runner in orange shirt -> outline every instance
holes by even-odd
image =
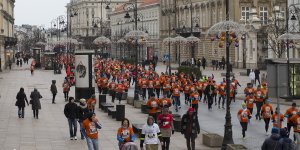
[[[110,94],[112,97],[112,103],[114,103],[115,98],[116,94],[116,90],[117,84],[113,81],[109,83],[109,88]]]
[[[300,148],[300,112],[297,112],[297,113],[293,115],[290,119],[291,123],[293,124],[294,130],[294,134],[297,140],[296,150],[299,150]]]
[[[284,117],[282,113],[280,113],[278,108],[276,107],[275,115],[274,113],[272,116],[273,127],[278,128],[282,129],[281,128],[282,128],[282,124]],[[278,113],[279,111],[280,123],[280,127],[278,125]]]
[[[154,81],[154,86],[156,93],[158,99],[160,96],[161,83],[159,79],[160,78],[156,78]]]
[[[118,130],[117,133],[117,139],[119,143],[118,144],[120,149],[124,148],[122,147],[128,142],[134,142],[135,138],[135,135],[133,131],[132,127],[130,127],[130,124],[128,119],[126,118],[125,117],[122,121],[121,126]]]
[[[121,102],[123,93],[125,88],[123,84],[125,82],[122,81],[121,83],[117,85],[116,90],[117,94],[116,92],[117,96],[117,97],[119,101],[119,105]]]
[[[157,113],[159,109],[159,102],[157,98],[155,98],[155,94],[152,93],[151,97],[150,98],[147,102],[147,106],[149,111],[149,116],[152,116],[154,119],[156,123],[157,116]]]
[[[146,98],[146,92],[148,85],[148,81],[144,76],[141,81],[142,95],[143,100],[147,99]]]
[[[148,85],[147,84],[148,92],[148,99],[150,96],[150,94],[151,96],[153,92],[154,94],[154,85],[155,83],[152,76],[150,76],[148,82],[147,81]]]
[[[265,127],[266,135],[269,135],[267,134],[269,127],[269,123],[271,118],[273,114],[273,109],[271,103],[270,105],[271,100],[270,99],[266,99],[265,103],[262,107],[261,114],[263,118],[265,123]]]
[[[242,131],[243,139],[245,139],[245,135],[246,137],[245,133],[247,130],[248,122],[251,118],[251,114],[249,110],[247,108],[245,103],[242,103],[242,109],[239,110],[237,114],[237,116],[239,120],[242,127]]]
[[[164,97],[163,97],[159,99],[159,105],[161,109],[161,113],[163,109],[163,108],[167,108],[171,107],[171,102],[170,98]]]
[[[218,91],[219,96],[218,107],[220,110],[220,104],[222,98],[222,109],[225,109],[224,104],[225,104],[226,94],[225,90],[226,88],[226,83],[222,82],[218,87],[217,89]]]
[[[184,88],[185,102],[185,104],[188,104],[189,101],[190,91],[191,86],[190,83],[188,83],[182,88]]]
[[[171,90],[170,92],[171,88],[171,85],[169,81],[166,81],[163,86],[163,92],[164,96],[168,97],[169,99],[171,95]]]
[[[196,113],[197,114],[198,114],[198,110],[199,96],[199,92],[198,94],[197,90],[196,90],[192,91],[192,93],[190,95],[191,105],[192,109],[193,107]]]
[[[180,93],[181,89],[180,86],[176,85],[173,87],[172,98],[173,96],[173,102],[175,102],[175,109],[177,113],[179,108],[180,109],[181,108],[180,97]]]
[[[249,83],[247,83],[247,86],[244,90],[245,96],[247,96],[251,93],[254,93],[255,91],[254,87],[253,89],[253,84]]]
[[[261,110],[261,108],[263,104],[265,97],[265,96],[260,87],[261,86],[258,86],[256,91],[254,93],[255,100],[257,111],[256,115],[254,116],[256,116],[256,120],[258,120],[258,117],[260,121],[261,120],[261,116],[259,115]]]
[[[296,114],[299,110],[299,109],[295,107],[297,107],[296,103],[292,103],[292,107],[291,107],[288,109],[287,110],[285,114],[284,115],[287,119],[287,126],[289,134],[290,136],[290,132],[291,128],[293,125],[291,121],[292,116]],[[294,141],[296,141],[295,136],[294,137]]]
[[[247,108],[250,112],[252,115],[254,105],[255,99],[252,93],[251,93],[246,97],[245,101]]]

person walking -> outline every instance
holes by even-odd
[[[276,128],[272,128],[271,136],[265,140],[261,148],[261,150],[282,150],[282,145],[279,141],[280,139],[279,130]]]
[[[77,131],[77,121],[76,121],[78,118],[78,107],[76,103],[74,101],[76,100],[72,97],[69,97],[69,103],[66,104],[64,108],[64,114],[65,116],[68,120],[69,130],[70,136],[70,140],[77,140],[77,135],[76,137]]]
[[[290,132],[293,125],[291,121],[292,116],[294,115],[299,111],[297,107],[296,103],[292,103],[292,106],[286,110],[286,114],[285,112],[284,117],[288,118],[287,119],[287,126],[288,132],[289,134],[287,135],[290,135]],[[295,135],[294,137],[294,141],[296,141]]]
[[[11,71],[12,62],[10,58],[8,61],[9,70],[10,69]]]
[[[239,119],[241,127],[242,127],[242,134],[244,140],[246,136],[245,132],[247,131],[248,122],[249,122],[251,118],[251,114],[245,103],[242,103],[242,109],[239,110],[237,114],[238,119]]]
[[[24,88],[21,87],[19,92],[17,94],[16,98],[17,100],[15,105],[18,107],[18,117],[21,118],[21,117],[24,118],[24,112],[25,114],[24,110],[25,106],[25,100],[27,104],[29,107],[29,105],[26,94],[25,95]]]
[[[52,80],[52,83],[50,89],[52,93],[52,97],[53,95],[52,100],[52,104],[55,104],[55,98],[57,94],[57,92],[56,81],[54,80]]]
[[[119,148],[121,150],[127,150],[125,149],[129,146],[135,147],[137,150],[137,147],[134,142],[135,138],[135,135],[133,131],[132,127],[130,127],[130,123],[128,119],[126,118],[124,118],[121,123],[121,127],[117,130],[117,137]]]
[[[87,106],[89,111],[94,113],[96,104],[96,98],[94,93],[91,97],[92,98],[89,98],[87,102]]]
[[[38,119],[39,110],[41,109],[41,105],[40,100],[42,97],[41,95],[35,87],[33,92],[31,92],[30,99],[31,97],[30,103],[32,106],[33,114],[34,118]]]
[[[190,107],[187,112],[187,113],[183,115],[181,122],[181,134],[184,134],[185,140],[186,138],[187,149],[190,150],[195,150],[195,139],[197,138],[197,134],[200,134],[200,126],[198,120],[198,118],[197,114],[194,113],[194,109],[191,107]]]
[[[80,128],[81,130],[82,126],[83,122],[86,118],[86,117],[89,112],[88,108],[87,107],[86,99],[83,98],[81,99],[80,100],[78,108],[78,122],[80,126]],[[81,135],[81,138],[83,141],[84,137],[80,129],[80,131]]]
[[[289,134],[288,130],[285,126],[285,128],[280,129],[280,137],[281,137],[279,141],[280,145],[282,145],[282,148],[280,149],[285,150],[295,150],[295,145],[291,139],[290,139],[288,134]]]
[[[249,74],[249,78],[253,86],[255,83],[255,74],[253,70],[251,69],[250,73]]]
[[[68,80],[65,79],[63,85],[62,83],[63,90],[65,101],[68,101],[69,95],[68,97],[70,89],[70,85],[68,81]]]
[[[150,98],[147,102],[146,104],[148,108],[149,116],[152,116],[153,117],[155,122],[156,122],[158,110],[159,110],[159,102],[157,98],[155,98],[155,94],[153,92]]]
[[[205,70],[206,62],[206,60],[203,56],[202,58],[202,62],[201,60],[202,64],[203,70]]]
[[[142,130],[140,138],[140,149],[143,150],[144,150],[143,146],[145,143],[146,149],[147,150],[158,150],[158,146],[160,142],[161,140],[162,142],[162,137],[161,132],[159,126],[155,123],[154,122],[154,118],[152,116],[148,116],[147,121],[147,122],[142,128]]]
[[[207,85],[204,91],[204,92],[207,96],[208,102],[208,109],[211,110],[212,110],[213,98],[216,88],[215,87],[213,84],[213,82],[211,79],[208,81],[209,85]]]
[[[300,120],[299,122],[300,118],[300,112],[297,112],[297,113],[293,115],[290,119],[290,124],[292,124],[294,128],[294,133],[296,140],[296,144],[297,142],[296,146],[296,150],[299,150],[300,148]]]
[[[169,114],[169,110],[168,107],[164,107],[166,108],[163,108],[162,114],[159,115],[157,121],[160,128],[160,130],[162,134],[162,150],[169,150],[170,138],[173,133],[174,135],[174,131],[173,118],[171,114]]]
[[[256,81],[258,81],[259,86],[261,84],[260,79],[260,73],[259,69],[255,69],[254,74],[255,72],[255,82],[254,82],[256,86]]]
[[[87,118],[83,121],[82,127],[81,129],[82,133],[86,139],[87,144],[88,148],[88,150],[99,150],[98,135],[98,129],[101,129],[102,127],[102,125],[98,122],[100,121],[96,118],[96,114],[91,112],[87,114]]]

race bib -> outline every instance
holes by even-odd
[[[253,99],[249,99],[249,103],[251,104],[255,101]]]
[[[97,129],[95,124],[96,123],[92,122],[90,124],[90,134],[96,134],[97,133]]]
[[[157,103],[158,102],[155,101],[151,102],[151,107],[157,107]]]
[[[270,117],[271,115],[270,107],[266,107],[266,112],[265,113],[266,117]]]
[[[179,94],[179,90],[177,89],[175,89],[175,94]]]
[[[121,134],[123,139],[129,138],[129,130],[123,130]]]

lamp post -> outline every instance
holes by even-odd
[[[165,42],[168,42],[168,50],[169,56],[168,63],[168,67],[167,67],[169,71],[168,72],[170,76],[171,74],[171,45],[173,41],[174,43],[174,39],[171,39],[171,15],[175,14],[175,10],[174,6],[176,5],[168,4],[170,5],[167,5],[163,7],[162,8],[162,15],[164,16],[168,16],[168,38],[165,38],[168,40]]]
[[[236,42],[237,36],[237,34],[241,34],[245,32],[245,28],[238,23],[231,21],[229,21],[229,0],[226,0],[225,6],[226,8],[226,13],[225,11],[226,17],[226,21],[220,22],[212,26],[207,32],[207,34],[220,35],[220,34],[224,36],[226,45],[226,96],[226,113],[225,117],[224,134],[223,142],[222,146],[222,150],[226,150],[227,146],[227,144],[233,144],[232,129],[231,117],[230,108],[230,100],[229,102],[230,96],[230,84],[231,86],[230,77],[230,67],[229,55],[230,45],[234,42]]]
[[[138,9],[137,4],[138,3],[137,0],[130,0],[130,1],[124,4],[123,9],[127,11],[124,17],[126,19],[130,19],[131,17],[128,12],[128,11],[132,10],[134,14],[134,24],[135,30],[131,31],[128,33],[127,33],[125,37],[129,40],[134,40],[135,56],[135,87],[134,96],[134,100],[138,100],[139,98],[138,94],[139,90],[138,91],[137,86],[138,68],[138,41],[139,39],[143,39],[147,37],[148,35],[142,31],[138,31],[137,28],[137,13]]]
[[[180,61],[181,55],[180,57],[181,52],[181,48],[180,45],[186,44],[187,41],[186,38],[183,37],[179,35],[180,36],[177,36],[173,39],[175,39],[175,44],[178,45],[178,63],[180,67],[181,63],[181,59]]]

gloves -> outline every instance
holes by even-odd
[[[172,136],[174,134],[174,130],[172,130]]]

